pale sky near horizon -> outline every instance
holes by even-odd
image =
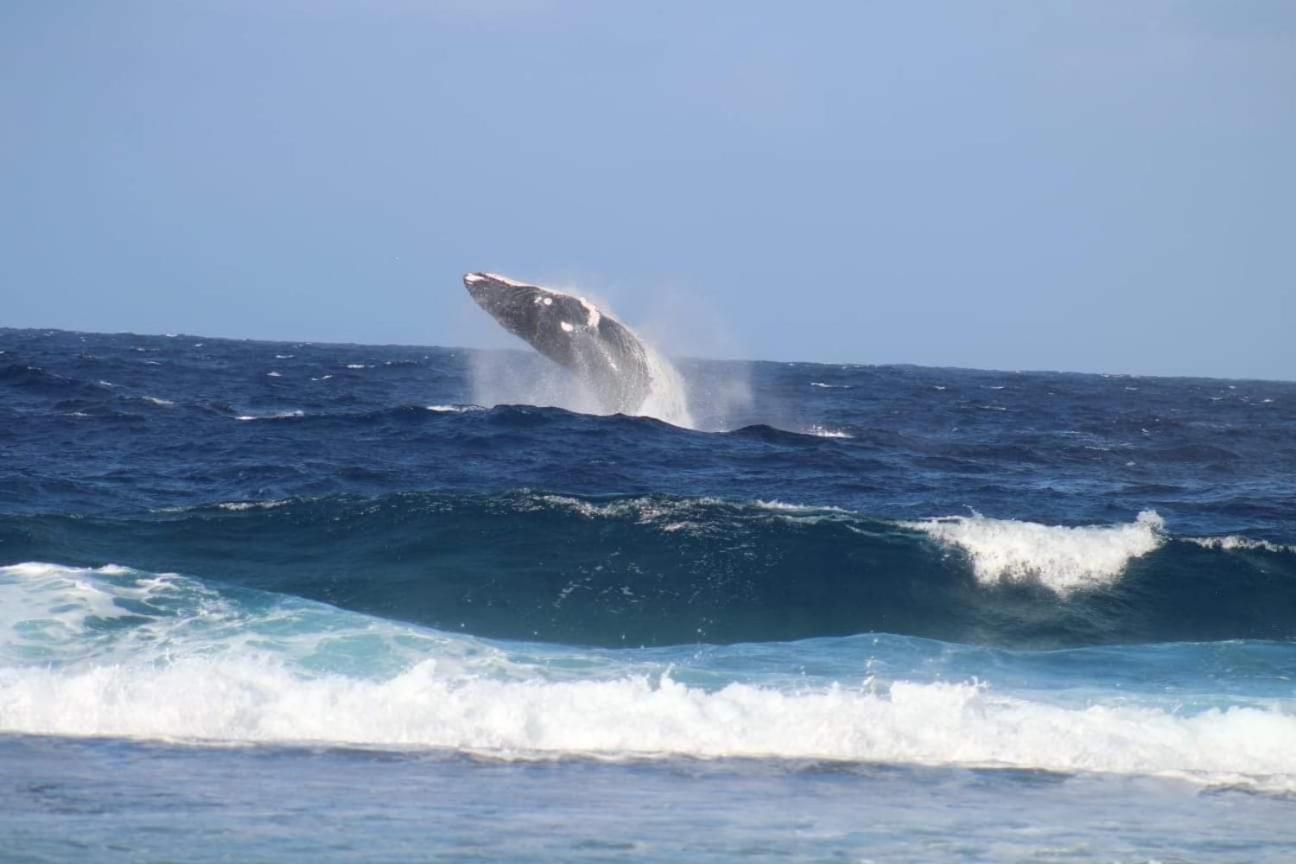
[[[698,356],[1296,379],[1296,3],[1283,0],[1088,2],[577,3],[542,0],[336,0],[8,1],[0,5],[0,326],[197,334],[271,339],[521,347],[472,304],[459,280],[465,270],[490,270],[598,297],[670,351]]]

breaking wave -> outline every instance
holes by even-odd
[[[1062,595],[1079,589],[1101,587],[1119,579],[1131,561],[1151,553],[1164,543],[1164,520],[1153,511],[1144,511],[1130,524],[1110,526],[1052,526],[1014,520],[996,520],[979,515],[903,523],[967,554],[978,580],[985,584],[1009,581],[1034,581]]]
[[[761,757],[1004,767],[1049,771],[1139,773],[1282,792],[1296,791],[1296,720],[1289,699],[1255,698],[1189,706],[1134,692],[1114,704],[1087,704],[969,679],[936,680],[879,677],[871,673],[877,653],[912,651],[911,644],[841,640],[842,669],[789,679],[762,674],[760,663],[740,681],[725,674],[726,654],[587,652],[569,648],[547,653],[536,645],[502,644],[361,616],[319,604],[234,588],[221,589],[180,576],[109,567],[92,570],[26,562],[0,571],[0,731],[36,734],[105,735],[189,742],[311,743],[459,749],[511,760],[566,756],[633,757]],[[808,650],[795,644],[763,646],[772,668],[803,663]]]
[[[971,643],[1032,647],[1232,639],[1287,639],[1296,636],[1296,553],[1275,544],[1231,538],[1176,537],[1154,512],[1115,525],[1059,526],[975,516],[899,523],[834,508],[665,496],[591,497],[520,492],[495,495],[422,493],[238,501],[131,517],[13,515],[0,517],[0,564],[42,559],[97,566],[110,562],[186,574],[326,602],[343,608],[481,636],[607,646],[779,641],[879,631]]]

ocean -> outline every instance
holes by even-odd
[[[0,861],[144,861],[1292,861],[1296,831],[1296,383],[778,362],[680,361],[658,417],[594,416],[559,369],[529,353],[0,329]]]

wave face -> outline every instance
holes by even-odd
[[[1296,550],[1175,537],[1148,511],[1125,525],[1065,527],[973,516],[911,522],[878,520],[838,509],[648,496],[595,499],[520,491],[490,496],[424,493],[226,503],[130,518],[23,516],[0,518],[0,548],[11,562],[57,559],[90,565],[104,560],[149,569],[171,568],[206,579],[317,600],[350,610],[484,636],[606,646],[781,641],[878,631],[955,641],[1035,648],[1130,642],[1293,638],[1296,627]]]
[[[1296,793],[1296,487],[1296,384],[909,368],[677,361],[681,404],[659,416],[692,419],[692,429],[651,417],[593,416],[541,386],[545,360],[525,354],[0,329],[0,735],[128,737],[201,745],[224,742],[440,749],[503,761],[657,758],[799,760],[1161,777],[1262,792]],[[509,368],[509,405],[474,397],[482,364]]]

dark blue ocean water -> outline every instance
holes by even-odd
[[[530,353],[0,330],[0,823],[15,860],[803,859],[900,860],[1287,860],[1296,828],[1296,384],[920,368],[680,361],[668,418],[593,416],[564,374]]]

